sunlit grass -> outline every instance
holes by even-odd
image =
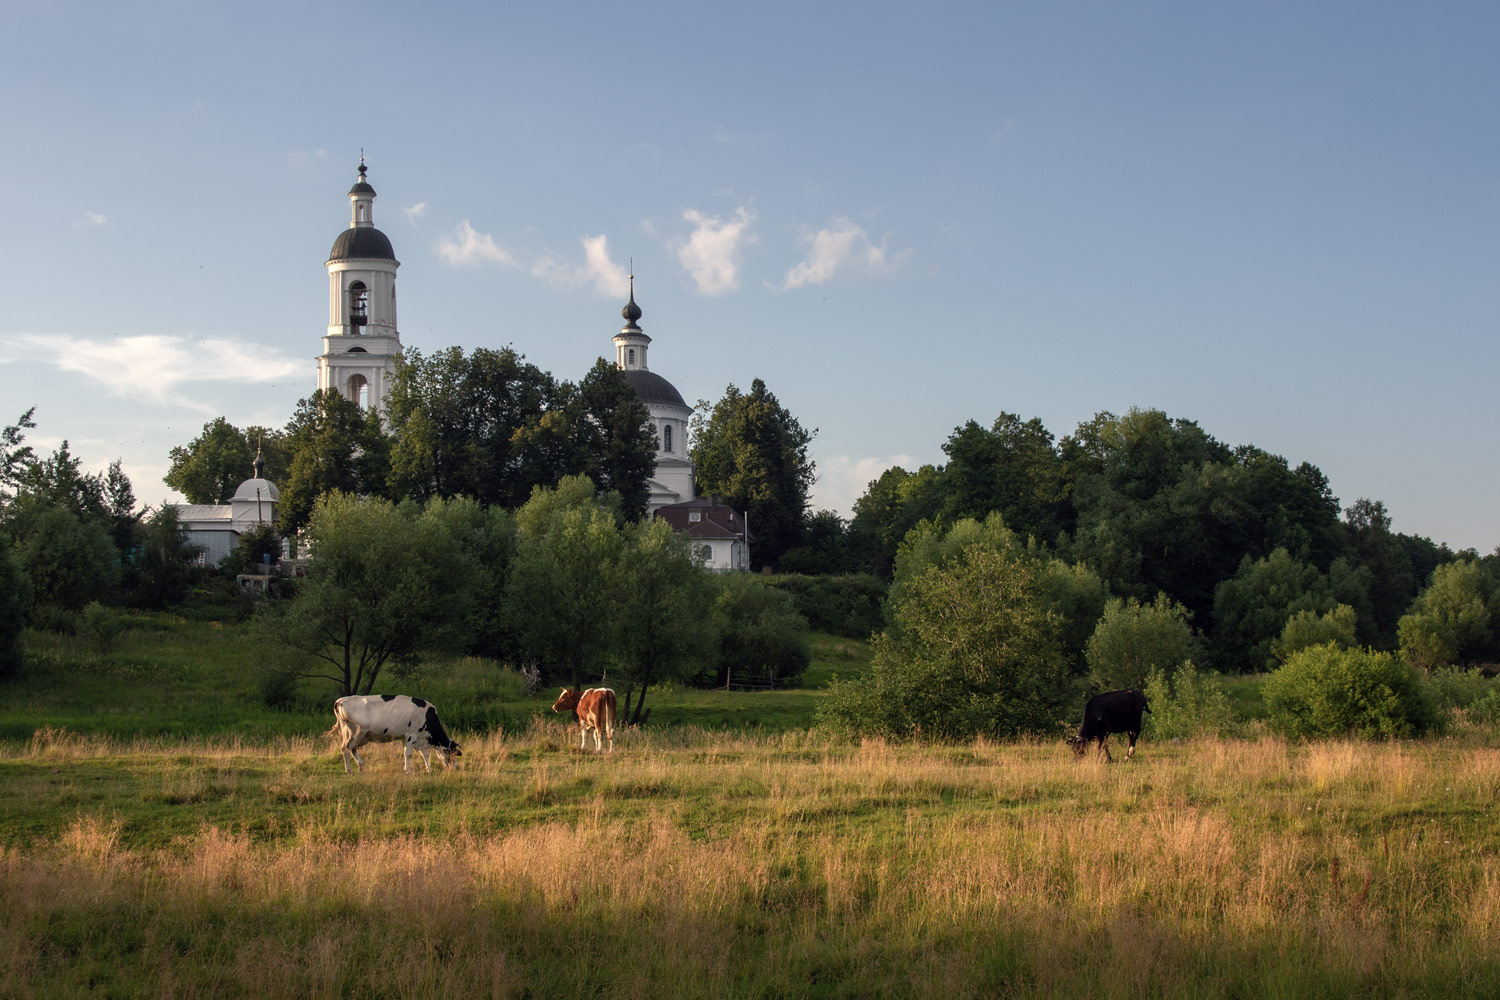
[[[328,738],[129,740],[43,731],[0,764],[0,979],[16,996],[119,995],[229,996],[382,995],[609,996],[1476,996],[1500,990],[1500,829],[1491,819],[1500,794],[1500,751],[1465,740],[1394,744],[1291,744],[1272,738],[1145,745],[1129,765],[1076,760],[1059,741],[932,746],[833,741],[808,730],[753,736],[690,728],[622,732],[613,755],[577,751],[570,728],[548,719],[515,733],[465,733],[461,768],[402,774],[399,747],[371,747],[365,774],[346,776]]]

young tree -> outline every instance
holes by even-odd
[[[619,620],[614,607],[621,593],[617,586],[622,539],[616,515],[596,501],[593,483],[585,477],[566,477],[555,490],[538,486],[529,502],[516,514],[517,548],[507,589],[507,603],[520,650],[555,676],[559,674],[575,687],[602,676],[616,647]]]
[[[616,673],[624,684],[623,721],[634,726],[645,720],[644,708],[648,690],[654,683],[686,677],[714,658],[714,630],[708,612],[714,601],[708,573],[693,557],[686,540],[661,521],[634,522],[625,526],[616,587],[617,599],[612,609],[619,619],[619,639],[615,651]]]
[[[1496,654],[1496,626],[1500,624],[1500,593],[1482,571],[1478,561],[1466,560],[1439,566],[1433,571],[1431,582],[1413,603],[1410,612],[1399,620],[1398,630],[1402,655],[1414,666],[1428,671],[1437,666],[1463,664]]]
[[[1223,581],[1216,590],[1214,639],[1221,662],[1235,671],[1259,671],[1275,664],[1271,644],[1282,634],[1289,618],[1301,611],[1311,611],[1321,615],[1331,610],[1335,603],[1327,579],[1314,567],[1295,559],[1284,549],[1277,549],[1267,557],[1253,561],[1247,554],[1234,578]]]
[[[1280,637],[1272,643],[1271,651],[1278,663],[1284,664],[1293,654],[1310,647],[1331,644],[1343,649],[1357,648],[1356,627],[1357,620],[1355,610],[1347,604],[1339,604],[1322,616],[1311,610],[1301,610],[1288,619]]]
[[[34,405],[22,414],[15,424],[0,429],[0,509],[4,506],[8,498],[20,486],[21,476],[33,459],[32,447],[23,444],[26,430],[35,428],[34,416],[35,410]]]
[[[201,548],[186,541],[186,534],[179,521],[177,508],[168,503],[144,515],[136,531],[136,558],[124,568],[126,598],[137,606],[160,609],[177,604],[185,599],[196,571],[194,561]]]
[[[1143,604],[1133,598],[1109,600],[1087,646],[1087,660],[1094,685],[1102,689],[1128,688],[1143,689],[1153,670],[1169,677],[1181,664],[1201,658],[1202,646],[1190,623],[1190,612],[1161,592],[1151,604]]]
[[[808,446],[818,431],[806,431],[757,377],[746,395],[731,384],[705,420],[701,412],[694,414],[692,458],[695,464],[695,488],[699,495],[717,494],[726,504],[746,512],[755,540],[751,555],[755,568],[775,564],[783,552],[797,544],[804,530],[810,490],[816,478],[815,466],[808,454]]]
[[[796,610],[792,595],[756,577],[740,573],[723,574],[715,581],[718,591],[713,603],[712,616],[718,635],[716,685],[732,681],[734,676],[769,676],[779,683],[798,681],[811,659],[807,620]]]
[[[475,567],[466,539],[453,536],[441,517],[421,513],[413,506],[398,507],[381,498],[362,499],[334,490],[316,501],[305,531],[311,549],[308,576],[300,581],[295,598],[264,604],[258,619],[259,633],[269,642],[276,642],[301,654],[288,665],[288,674],[333,680],[341,694],[369,694],[387,666],[406,667],[416,663],[424,652],[463,649],[468,637]]]

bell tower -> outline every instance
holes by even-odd
[[[383,415],[397,359],[402,349],[397,324],[395,281],[399,265],[389,239],[373,224],[373,202],[377,194],[366,178],[367,169],[362,155],[356,182],[348,193],[351,209],[350,225],[337,236],[326,262],[330,292],[328,325],[318,363],[318,390],[333,389],[366,409],[373,408]]]

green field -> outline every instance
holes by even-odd
[[[550,697],[517,703],[493,665],[464,660],[414,679],[448,714],[515,718],[506,728],[449,724],[466,749],[461,768],[402,774],[399,745],[368,747],[366,772],[346,777],[312,690],[305,711],[277,712],[259,703],[253,659],[236,632],[148,619],[103,658],[66,639],[36,637],[37,664],[5,698],[6,735],[32,724],[0,762],[0,995],[160,997],[443,996],[558,997],[1467,997],[1500,995],[1500,754],[1486,730],[1456,728],[1448,738],[1401,744],[1291,744],[1270,737],[1145,744],[1129,765],[1075,760],[1059,740],[932,746],[837,742],[806,727],[818,689],[763,694],[663,690],[650,728],[620,733],[613,755],[578,752],[575,730],[544,714]],[[860,645],[822,639],[813,684],[863,665]]]

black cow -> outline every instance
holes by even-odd
[[[1106,742],[1111,733],[1125,733],[1129,741],[1128,761],[1133,754],[1136,742],[1142,727],[1142,713],[1150,711],[1146,697],[1139,691],[1131,689],[1102,693],[1088,700],[1078,734],[1069,740],[1077,756],[1082,756],[1088,743],[1093,740],[1109,761],[1113,761]]]

